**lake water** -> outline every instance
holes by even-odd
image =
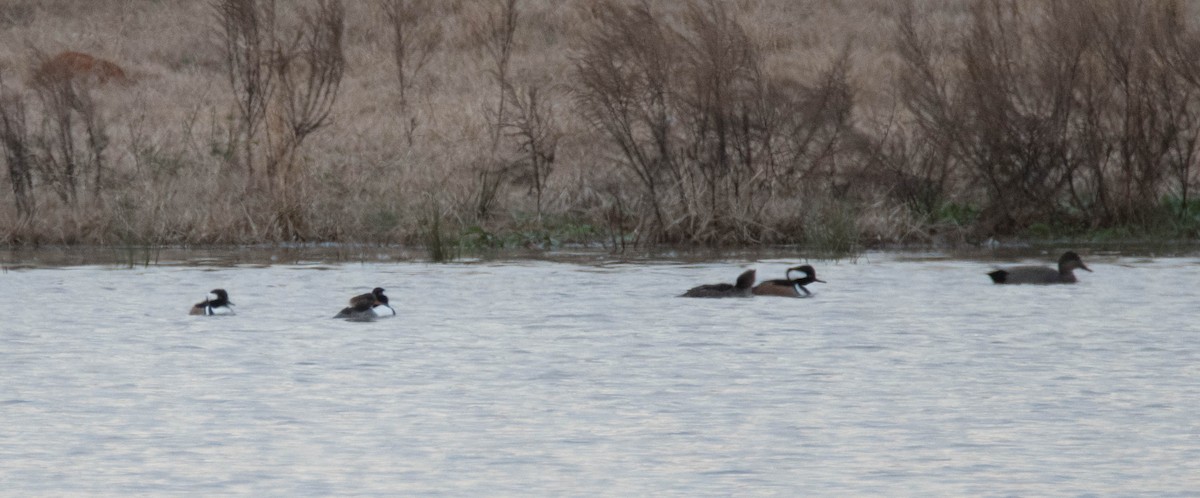
[[[1200,257],[1151,258],[1085,255],[1089,267],[1075,286],[994,286],[985,274],[993,262],[914,255],[867,254],[854,261],[812,261],[825,284],[812,284],[815,297],[708,300],[673,297],[696,284],[732,281],[743,268],[758,268],[760,279],[780,277],[795,260],[635,263],[520,261],[436,265],[406,262],[211,266],[169,265],[129,268],[102,265],[12,269],[0,273],[0,492],[10,496],[112,495],[785,496],[1200,495]],[[367,323],[331,320],[349,296],[384,286],[400,317]],[[232,317],[188,317],[187,309],[217,286],[228,290],[239,314]]]

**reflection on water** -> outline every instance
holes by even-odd
[[[0,367],[5,373],[0,396],[0,481],[12,495],[114,494],[391,495],[894,495],[961,495],[1189,494],[1200,488],[1200,333],[1193,317],[1200,259],[1083,255],[1091,269],[1075,286],[994,286],[985,274],[991,265],[975,260],[866,254],[852,262],[814,262],[824,283],[811,299],[692,300],[672,297],[697,284],[730,281],[744,268],[758,268],[760,279],[780,278],[794,260],[605,263],[593,256],[567,262],[517,260],[443,265],[385,262],[263,264],[261,260],[207,265],[18,267],[0,275]],[[349,296],[384,287],[401,316],[362,324],[331,319]],[[188,317],[186,309],[217,287],[228,289],[239,314],[231,317]]]

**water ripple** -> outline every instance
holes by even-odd
[[[1186,311],[1195,306],[1200,270],[1194,259],[1098,257],[1076,287],[1002,287],[989,283],[987,262],[874,255],[857,264],[824,264],[812,299],[686,300],[674,296],[696,284],[730,280],[748,266],[773,279],[795,261],[586,264],[547,262],[428,264],[392,263],[172,266],[117,270],[102,267],[36,268],[13,265],[0,286],[0,367],[5,373],[0,411],[0,478],[11,495],[570,495],[633,496],[656,495],[940,495],[1190,495],[1200,486],[1200,328]],[[386,287],[401,316],[362,324],[330,319],[348,297],[376,286]],[[217,319],[186,316],[187,308],[215,286],[229,289],[239,315]],[[44,310],[19,303],[50,296],[74,311],[47,321]]]

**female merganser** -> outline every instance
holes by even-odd
[[[740,275],[737,279],[736,284],[727,284],[729,283],[703,285],[692,288],[679,297],[723,298],[728,297],[750,297],[756,274],[756,270],[747,270]]]

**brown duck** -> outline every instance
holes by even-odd
[[[1072,251],[1068,251],[1059,258],[1057,270],[1043,266],[1021,266],[1002,268],[988,273],[995,284],[1068,284],[1078,282],[1072,270],[1081,269],[1092,272],[1082,261],[1078,254]]]

